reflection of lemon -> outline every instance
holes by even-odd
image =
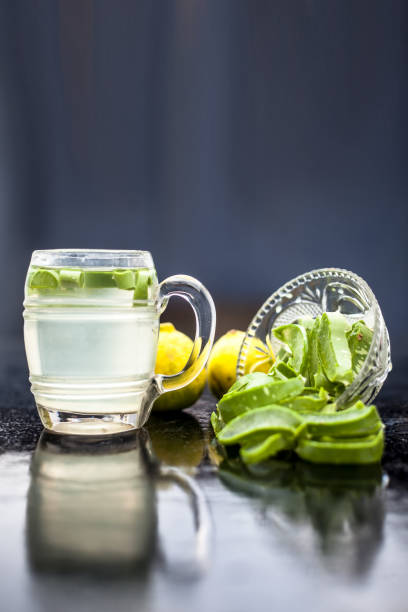
[[[236,371],[238,356],[245,334],[243,331],[235,330],[230,330],[215,343],[212,350],[208,364],[208,378],[209,386],[214,395],[218,398],[222,397],[236,380]],[[273,352],[269,349],[259,340],[255,338],[251,340],[246,360],[246,373],[257,371],[262,372],[268,372],[274,360]]]
[[[173,324],[169,323],[164,323],[160,325],[160,329],[156,362],[156,373],[167,375],[172,375],[178,373],[186,364],[193,347],[193,341],[183,333],[176,330]],[[200,396],[204,388],[206,381],[206,370],[204,370],[188,385],[178,390],[167,392],[160,396],[154,403],[153,410],[160,411],[181,409],[192,405]]]
[[[194,417],[187,413],[182,413],[171,417],[167,414],[152,414],[147,425],[147,429],[150,435],[154,453],[159,460],[170,466],[174,466],[190,468],[198,466],[200,463],[204,454],[205,446],[204,435],[199,423]]]

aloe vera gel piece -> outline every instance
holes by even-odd
[[[59,277],[57,271],[39,268],[33,269],[28,281],[30,289],[56,289],[59,284]]]
[[[370,435],[377,432],[382,426],[381,421],[375,406],[365,406],[360,401],[352,408],[347,410],[329,414],[314,414],[312,413],[303,415],[303,421],[307,426],[306,430],[309,435],[316,436],[353,437]]]
[[[59,283],[61,287],[66,288],[78,288],[83,287],[84,283],[84,272],[81,270],[67,270],[63,269],[59,271]]]
[[[344,439],[339,438],[322,440],[305,439],[301,439],[296,449],[297,454],[303,459],[312,463],[337,464],[369,464],[379,462],[382,456],[384,445],[384,438],[382,430],[376,434],[358,438]]]
[[[240,391],[247,390],[251,388],[258,387],[271,382],[270,376],[264,373],[258,372],[247,374],[241,377],[229,388],[228,393],[223,396],[225,397],[232,393]]]
[[[273,333],[276,338],[286,346],[291,356],[288,365],[298,372],[303,373],[306,366],[308,350],[308,339],[306,329],[300,325],[292,324],[287,324],[274,329]]]
[[[240,445],[240,458],[248,464],[259,463],[284,451],[294,452],[305,461],[334,464],[362,464],[378,462],[382,456],[384,441],[383,425],[375,406],[366,406],[359,401],[345,410],[340,410],[335,401],[361,369],[370,348],[373,334],[363,321],[357,321],[351,326],[346,317],[339,313],[324,313],[314,319],[307,318],[273,329],[273,335],[281,344],[274,364],[268,374],[258,373],[249,374],[238,379],[219,403],[211,419],[218,441],[226,446]]]
[[[309,342],[308,365],[308,374],[309,384],[318,388],[322,387],[331,392],[333,391],[333,385],[326,376],[324,372],[319,354],[318,342],[320,330],[321,317],[316,317],[313,327],[309,330]]]
[[[298,395],[304,389],[304,380],[300,377],[279,381],[275,381],[271,379],[269,383],[234,392],[228,393],[222,398],[218,405],[218,409],[225,423],[227,423],[234,418],[239,415],[250,410],[275,403],[279,403],[290,399]]]
[[[134,300],[146,300],[148,296],[149,287],[152,282],[152,276],[150,270],[138,270],[137,272],[134,289]]]
[[[371,345],[373,335],[373,331],[362,321],[357,321],[346,334],[348,343],[352,358],[352,369],[354,374],[357,374],[360,370],[365,360]]]
[[[218,436],[218,440],[224,444],[234,444],[249,437],[253,437],[256,434],[272,433],[283,432],[289,434],[295,434],[296,428],[301,424],[301,420],[297,414],[286,408],[276,405],[272,405],[261,408],[255,409],[235,418],[222,429]]]
[[[298,412],[318,412],[322,409],[327,405],[329,399],[329,395],[326,390],[322,387],[318,393],[311,393],[303,395],[299,395],[292,400],[287,403],[288,407]]]
[[[353,379],[352,364],[352,358],[346,334],[350,329],[350,325],[345,317],[338,313],[323,313],[321,317],[318,338],[318,354],[325,374],[330,381],[340,383],[347,384],[351,383]]]
[[[285,433],[275,433],[258,442],[253,443],[249,442],[241,448],[240,454],[243,460],[248,464],[257,463],[277,454],[279,452],[286,450],[291,450],[294,446],[295,437],[291,434]]]
[[[27,281],[27,290],[30,294],[37,293],[48,295],[54,294],[59,295],[73,295],[74,291],[82,290],[88,292],[110,289],[133,292],[131,299],[139,302],[148,300],[151,293],[150,289],[157,280],[155,271],[150,269],[105,269],[85,268],[81,269],[67,268],[43,268],[32,266]]]

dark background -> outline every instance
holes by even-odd
[[[365,278],[376,293],[389,328],[395,356],[407,350],[407,215],[408,3],[395,1],[179,0],[175,1],[107,0],[1,0],[0,5],[0,254],[1,268],[0,333],[21,334],[21,306],[24,277],[32,250],[42,248],[138,248],[152,250],[160,278],[179,272],[195,275],[212,291],[220,317],[219,333],[232,326],[244,327],[266,296],[292,277],[316,267],[337,266],[351,269]]]

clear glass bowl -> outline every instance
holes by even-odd
[[[359,399],[366,403],[372,402],[380,390],[391,368],[389,335],[378,303],[373,293],[365,281],[357,275],[349,271],[335,268],[325,268],[312,271],[297,277],[287,283],[269,297],[256,314],[249,326],[240,350],[237,366],[237,377],[241,376],[248,371],[246,360],[249,348],[254,338],[261,340],[265,348],[270,344],[275,354],[280,345],[271,332],[273,328],[296,321],[299,317],[310,316],[314,317],[324,312],[341,312],[352,323],[361,319],[373,330],[373,339],[364,364],[356,377],[337,400],[338,405],[344,407]],[[264,361],[266,356],[262,349],[258,347],[259,361]],[[250,370],[256,370],[256,363]]]

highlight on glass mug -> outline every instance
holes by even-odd
[[[160,394],[188,385],[200,372],[207,362],[213,343],[216,317],[214,303],[208,291],[198,280],[186,275],[172,276],[159,283],[151,254],[147,251],[69,250],[36,250],[32,256],[25,283],[24,318],[24,336],[31,386],[41,420],[46,429],[63,433],[93,435],[110,434],[142,427],[147,420],[154,402]],[[193,309],[196,322],[195,339],[190,357],[184,369],[171,377],[154,373],[158,339],[160,315],[173,295],[185,298]]]

